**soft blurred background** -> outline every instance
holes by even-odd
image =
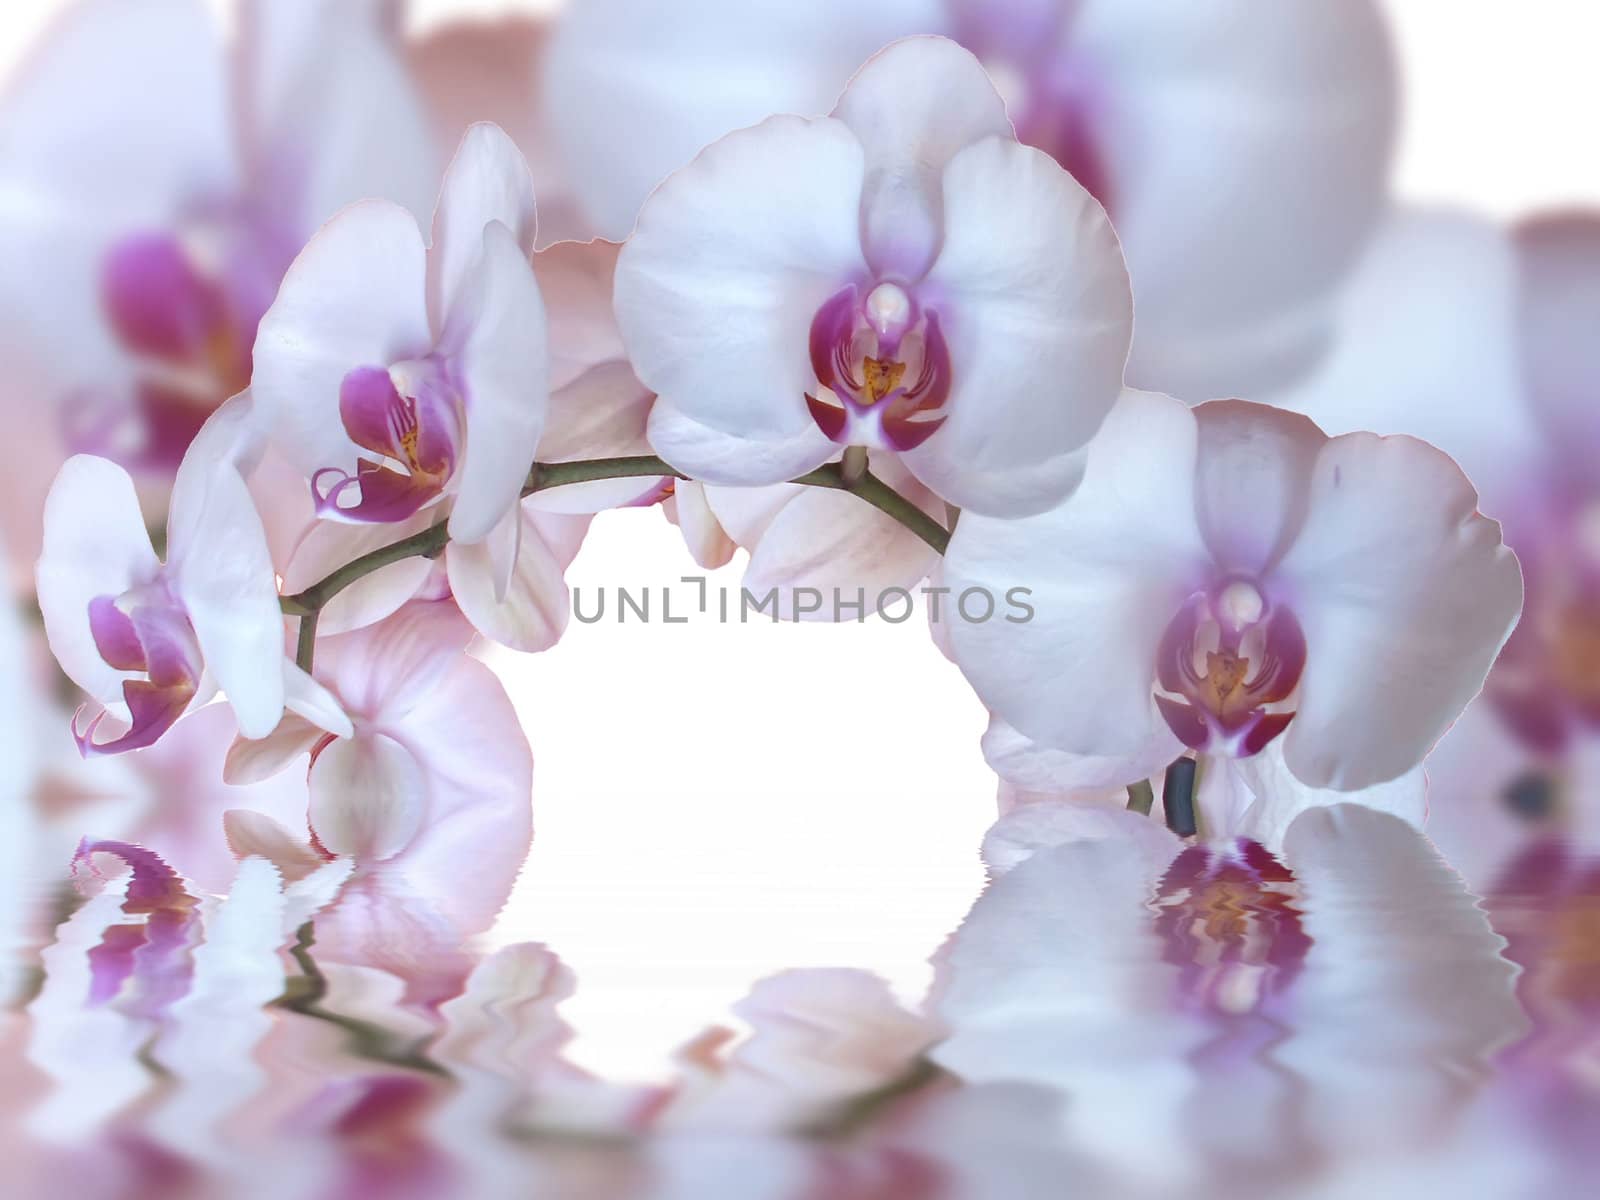
[[[548,944],[579,981],[560,1011],[575,1033],[564,1054],[572,1064],[617,1081],[659,1084],[682,1070],[681,1048],[728,1013],[757,981],[789,967],[857,967],[881,976],[904,1005],[915,1005],[935,974],[929,959],[963,921],[986,878],[976,849],[995,815],[995,780],[978,747],[986,716],[954,668],[930,647],[925,623],[729,625],[698,615],[685,624],[575,624],[556,648],[537,656],[485,652],[512,695],[535,754],[535,849],[484,945]],[[1592,68],[1600,11],[1567,0],[1437,3],[1391,0],[1383,4],[1403,86],[1390,183],[1395,210],[1460,210],[1506,226],[1550,209],[1600,208],[1600,155],[1593,150],[1600,77]],[[532,81],[522,128],[501,84],[521,79],[558,4],[396,0],[387,7],[431,91],[441,157],[466,119],[495,117],[523,141],[550,202],[542,211],[555,235],[580,229],[560,160],[539,122],[570,119],[583,137],[608,145],[605,93],[584,114],[539,110]],[[676,611],[693,610],[700,576],[736,595],[744,556],[713,572],[699,570],[657,510],[602,514],[567,576],[579,594],[670,589]],[[1389,973],[1383,955],[1470,959],[1488,991],[1503,985],[1496,954],[1450,922],[1473,905],[1451,894],[1434,929],[1344,947],[1354,986],[1330,966],[1309,968],[1305,1019],[1338,1026],[1382,1015],[1383,987],[1362,991],[1358,980]],[[131,783],[110,773],[78,775],[63,759],[59,784],[36,820],[48,828],[36,855],[65,862],[80,834],[140,828],[117,797],[137,791],[141,812],[171,804],[190,785],[181,762]],[[1440,1037],[1455,1065],[1510,1036],[1517,1019],[1419,988],[1409,998],[1462,1018]],[[0,15],[0,71],[9,75],[71,3],[13,0]],[[1462,846],[1461,871],[1493,874],[1511,853],[1494,824],[1439,833]],[[34,363],[10,364],[3,397],[12,434],[42,425]],[[5,499],[16,584],[25,582],[27,524],[42,492],[23,481]],[[1447,312],[1431,326],[1437,355],[1470,357],[1481,327]],[[1375,324],[1406,321],[1411,297],[1378,281],[1355,300]],[[1305,1052],[1317,1070],[1390,1053],[1381,1042],[1350,1049],[1331,1032]],[[1593,898],[1571,915],[1569,960],[1594,966]],[[22,442],[8,473],[50,476],[52,451]],[[989,1104],[1010,1132],[1026,1128],[1030,1097],[1005,1094]],[[958,1111],[928,1117],[915,1136],[933,1144],[964,1119]],[[1448,251],[1425,267],[1436,290],[1448,292],[1457,269]],[[65,716],[32,694],[21,724],[45,726]],[[1276,1102],[1270,1079],[1245,1078],[1241,1089],[1268,1113]],[[1447,1185],[1426,1162],[1407,1167],[1418,1195]],[[1474,1185],[1471,1130],[1454,1129],[1455,1157]],[[1413,1079],[1352,1071],[1349,1094]],[[1279,1032],[1259,1030],[1212,1045],[1224,1057]],[[1172,1113],[1132,1111],[1124,1125],[1162,1130]],[[1325,1194],[1369,1194],[1357,1170]],[[28,198],[0,182],[0,217]],[[1071,940],[1083,930],[1014,932],[1005,936]],[[1383,395],[1372,402],[1396,430],[1406,423]],[[463,21],[498,23],[487,38],[461,34]],[[1376,910],[1415,899],[1374,888]],[[50,735],[40,732],[28,749],[55,762]],[[1573,1006],[1593,1004],[1592,983],[1572,984]],[[682,1195],[712,1195],[686,1167]],[[1104,1037],[1138,1040],[1128,1024],[1109,1023]],[[1360,896],[1337,895],[1330,908],[1364,910]],[[372,1104],[405,1111],[407,1096],[386,1094]],[[1158,1072],[1154,1050],[1127,1070]],[[1322,417],[1314,379],[1302,405]],[[1466,391],[1458,405],[1469,417],[1479,400]],[[232,22],[232,5],[215,0],[219,21]],[[1475,446],[1447,447],[1469,465]],[[882,1195],[916,1194],[903,1179]],[[1591,1044],[1572,1050],[1594,1070]]]

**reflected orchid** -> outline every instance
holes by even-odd
[[[1030,587],[1037,617],[1030,622],[957,623],[948,631],[957,662],[998,719],[1045,748],[1085,756],[1100,785],[1134,782],[1187,749],[1213,759],[1251,759],[1281,737],[1283,769],[1268,790],[1290,778],[1307,788],[1350,792],[1395,780],[1414,770],[1476,692],[1517,617],[1522,587],[1516,561],[1500,542],[1498,526],[1478,514],[1472,487],[1448,458],[1416,440],[1353,435],[1330,439],[1305,417],[1233,400],[1189,409],[1168,397],[1128,392],[1092,447],[1086,481],[1072,500],[1049,514],[1010,523],[964,515],[946,557],[946,581],[953,589]]]
[[[1116,397],[1127,353],[1131,316],[1127,277],[1115,238],[1094,199],[1044,155],[1015,143],[999,95],[972,55],[943,38],[911,38],[887,48],[861,69],[830,118],[776,117],[717,142],[654,193],[618,262],[615,309],[639,379],[659,395],[648,427],[651,444],[671,465],[711,485],[771,485],[802,475],[857,445],[898,457],[910,473],[946,501],[998,516],[1040,511],[1069,493],[1082,472],[1082,448]]]
[[[933,1060],[968,1082],[1034,1082],[1064,1093],[1067,1144],[1151,1186],[1203,1178],[1206,1171],[1316,1171],[1331,1151],[1370,1156],[1408,1151],[1461,1113],[1494,1046],[1515,1038],[1524,1025],[1512,993],[1514,973],[1481,911],[1417,831],[1393,817],[1352,804],[1309,812],[1297,819],[1276,858],[1254,842],[1192,847],[1133,813],[1107,813],[1107,823],[1128,825],[1133,836],[1088,837],[1068,805],[1020,808],[992,829],[984,850],[994,881],[940,957],[932,1007],[949,1029]],[[1254,1094],[1266,1102],[1260,1114],[1242,1109]]]
[[[417,602],[376,626],[322,640],[315,671],[337,702],[345,731],[291,713],[267,739],[237,742],[225,768],[229,782],[245,783],[268,777],[309,754],[309,840],[263,813],[235,809],[224,817],[228,840],[236,855],[266,857],[294,882],[332,859],[351,862],[355,870],[333,907],[318,922],[318,943],[332,960],[380,965],[403,977],[422,1003],[454,995],[464,974],[462,941],[486,929],[505,900],[531,843],[531,754],[508,698],[489,668],[464,654],[473,630],[450,604]]]
[[[260,858],[242,861],[227,899],[204,896],[156,854],[129,843],[85,839],[73,860],[74,876],[91,899],[58,930],[55,943],[43,953],[47,984],[29,1007],[34,1026],[28,1057],[54,1081],[56,1088],[29,1118],[35,1131],[50,1140],[67,1139],[95,1126],[149,1086],[152,1075],[138,1060],[139,1048],[153,1041],[153,1060],[184,1071],[209,1066],[213,1084],[223,1088],[230,1063],[218,1061],[219,1038],[227,1038],[243,1061],[271,1025],[260,1009],[282,990],[284,972],[276,953],[293,932],[332,898],[348,869],[335,863],[288,884]],[[226,1089],[237,1102],[253,1090],[247,1078],[243,1091]],[[115,862],[121,872],[107,877],[101,864]],[[203,1137],[199,1125],[189,1129],[190,1145]],[[223,1091],[213,1093],[212,1115]]]

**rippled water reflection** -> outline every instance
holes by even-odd
[[[1153,853],[1130,838],[1042,845],[997,875],[935,958],[935,985],[920,1011],[906,1008],[873,976],[853,970],[792,971],[762,982],[732,1013],[745,1032],[713,1028],[684,1048],[671,1081],[646,1085],[598,1079],[567,1062],[561,1003],[582,986],[550,948],[528,943],[446,962],[391,955],[382,970],[316,944],[311,911],[342,879],[287,887],[264,859],[246,859],[226,899],[202,894],[155,859],[110,843],[82,865],[84,887],[39,953],[18,961],[16,1001],[3,1016],[6,1194],[113,1196],[989,1197],[1062,1195],[1577,1196],[1600,1150],[1600,862],[1554,840],[1529,847],[1478,901],[1416,831],[1383,814],[1347,807],[1307,813],[1276,858],[1254,844]]]

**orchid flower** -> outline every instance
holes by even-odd
[[[1315,1170],[1329,1154],[1372,1156],[1411,1149],[1415,1138],[1460,1118],[1479,1088],[1487,1055],[1524,1026],[1513,993],[1514,973],[1482,911],[1418,832],[1393,817],[1351,804],[1301,814],[1275,857],[1253,841],[1193,847],[1132,813],[1105,814],[1131,834],[1084,838],[1078,818],[1058,805],[1053,823],[1031,805],[998,822],[984,843],[992,882],[939,958],[931,1007],[949,1032],[930,1056],[966,1083],[1031,1082],[1063,1095],[1068,1143],[1115,1172],[1128,1192],[1145,1183],[1166,1189],[1217,1170]]]
[[[830,118],[777,117],[723,138],[664,183],[647,204],[617,266],[616,312],[636,372],[659,397],[650,417],[649,440],[663,459],[694,478],[721,485],[771,485],[804,474],[856,446],[898,456],[909,472],[945,501],[999,517],[1039,511],[1067,496],[1082,473],[1082,451],[1119,391],[1132,326],[1128,281],[1115,237],[1095,200],[1046,156],[1015,142],[1001,99],[974,57],[944,38],[913,38],[892,45],[862,67]]]
[[[1365,428],[1427,437],[1463,464],[1520,560],[1527,585],[1526,613],[1492,671],[1483,694],[1427,761],[1434,791],[1452,800],[1429,817],[1429,832],[1474,886],[1489,890],[1520,851],[1556,832],[1582,847],[1600,847],[1600,746],[1594,649],[1600,622],[1600,555],[1596,535],[1600,480],[1594,466],[1600,439],[1591,404],[1600,371],[1591,333],[1600,305],[1600,219],[1582,212],[1539,217],[1511,230],[1463,213],[1423,211],[1398,214],[1361,267],[1342,308],[1342,335],[1324,370],[1282,399],[1332,429]],[[1381,299],[1386,314],[1380,321],[1371,307]]]
[[[606,236],[626,236],[652,187],[722,135],[777,113],[825,113],[860,61],[892,39],[918,33],[951,35],[976,54],[1001,90],[1018,139],[1051,155],[1105,206],[1121,240],[1140,301],[1129,382],[1198,400],[1220,395],[1257,395],[1310,367],[1330,336],[1335,292],[1380,216],[1395,128],[1396,72],[1382,18],[1372,2],[1214,0],[1203,8],[1162,0],[826,0],[800,7],[785,0],[680,0],[668,8],[648,0],[588,0],[563,10],[545,63],[544,105],[578,201]],[[747,368],[728,362],[726,374],[737,379]],[[950,102],[953,112],[973,108],[974,101]]]
[[[948,631],[956,661],[993,713],[1029,741],[1087,759],[1099,785],[1132,783],[1188,749],[1210,760],[1258,756],[1281,737],[1282,771],[1267,767],[1260,784],[1270,792],[1291,779],[1303,788],[1349,792],[1393,781],[1413,771],[1478,690],[1520,612],[1522,580],[1496,524],[1476,513],[1476,494],[1454,463],[1422,442],[1357,434],[1330,439],[1307,418],[1239,401],[1213,402],[1192,410],[1167,397],[1129,391],[1094,442],[1084,484],[1068,503],[1040,517],[1008,522],[964,515],[950,545],[944,581],[955,590],[1031,588],[1032,621],[956,622]]]
[[[89,722],[76,736],[83,754],[113,753],[149,747],[187,713],[224,691],[245,737],[264,738],[278,724],[287,704],[298,712],[326,711],[321,689],[285,658],[283,618],[264,532],[242,477],[255,450],[248,396],[240,396],[217,411],[197,435],[177,472],[168,522],[166,561],[159,560],[143,523],[132,479],[122,467],[96,456],[78,455],[65,464],[47,501],[44,546],[36,574],[39,598],[51,650],[67,675],[91,698],[79,714]],[[107,718],[120,731],[108,740],[95,740]]]
[[[348,208],[313,238],[297,260],[260,328],[253,385],[281,452],[312,485],[316,518],[284,570],[287,588],[303,587],[360,554],[430,526],[446,512],[451,543],[443,558],[449,590],[481,631],[519,649],[543,649],[559,637],[568,610],[562,572],[579,545],[588,521],[550,515],[520,497],[547,428],[556,442],[576,426],[600,437],[609,428],[599,410],[610,403],[623,427],[642,426],[646,394],[620,361],[607,372],[551,375],[542,291],[529,259],[535,228],[534,196],[527,166],[504,133],[490,124],[471,127],[444,178],[429,248],[409,214],[389,203],[371,200]],[[351,630],[393,612],[428,583],[431,564],[421,558],[393,565],[341,602],[327,630]],[[552,411],[551,383],[561,387],[559,420]]]
[[[236,784],[257,781],[283,770],[296,759],[309,754],[309,841],[265,814],[235,809],[224,817],[228,840],[236,855],[267,857],[293,882],[333,859],[348,860],[355,869],[334,907],[318,922],[318,942],[335,961],[369,963],[395,971],[423,997],[437,1001],[453,993],[462,941],[486,929],[504,902],[531,843],[531,756],[514,711],[499,681],[487,667],[464,653],[473,631],[451,604],[417,602],[376,626],[321,641],[315,670],[349,721],[343,731],[293,713],[265,740],[238,742],[229,756],[225,777]]]
[[[320,516],[374,523],[400,522],[449,495],[451,537],[475,544],[508,523],[543,428],[547,405],[544,307],[528,261],[535,223],[534,198],[526,164],[499,128],[481,124],[470,129],[444,178],[429,248],[410,213],[388,201],[361,201],[338,214],[302,249],[260,326],[252,386],[277,444],[312,483]]]
[[[25,65],[0,115],[0,177],[10,202],[1,235],[7,268],[0,306],[25,361],[37,360],[50,409],[33,420],[62,422],[69,446],[114,458],[137,470],[169,475],[208,414],[248,382],[256,326],[297,246],[341,206],[368,194],[421,205],[434,155],[420,105],[392,48],[380,0],[245,0],[236,49],[202,0],[78,0],[60,18]]]

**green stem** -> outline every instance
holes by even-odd
[[[449,541],[448,520],[442,520],[429,528],[356,558],[304,590],[280,599],[283,613],[302,617],[300,652],[296,659],[309,671],[310,656],[305,639],[315,637],[315,617],[336,595],[363,577],[397,561],[413,557],[437,558]],[[938,521],[865,469],[857,478],[848,479],[841,463],[832,463],[790,481],[796,484],[848,491],[897,521],[942,556],[948,545],[951,533]],[[562,486],[612,479],[660,477],[689,478],[656,456],[641,455],[533,465],[522,490],[523,497]]]
[[[1127,810],[1149,817],[1152,810],[1154,802],[1153,788],[1148,779],[1143,779],[1127,786],[1128,801]]]
[[[309,674],[313,666],[317,623],[320,615],[320,609],[311,609],[299,617],[299,622],[295,663],[304,671]]]
[[[799,484],[847,491],[888,515],[917,536],[942,556],[948,547],[951,533],[936,520],[869,471],[854,483],[845,482],[839,464],[829,464],[789,482]]]

